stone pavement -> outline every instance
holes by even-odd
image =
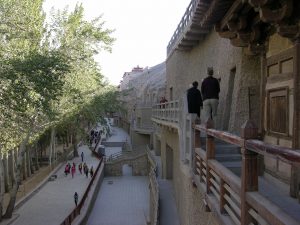
[[[123,176],[119,177],[108,177],[104,178],[101,188],[96,200],[92,211],[86,224],[91,225],[146,225],[149,213],[149,190],[148,186],[149,184],[148,177],[138,176],[131,176],[132,172],[131,168],[125,165],[123,166]],[[128,135],[122,128],[113,127],[112,136],[105,141],[112,142],[131,141]],[[106,147],[105,151],[107,157],[112,154],[122,151],[122,147]]]
[[[53,181],[49,181],[36,193],[18,209],[13,214],[13,218],[9,221],[5,221],[0,224],[25,225],[47,225],[60,224],[73,209],[74,209],[75,205],[73,196],[76,190],[79,196],[78,202],[79,202],[88,185],[91,178],[80,174],[78,170],[78,165],[81,160],[81,156],[67,162],[73,163],[74,161],[76,165],[76,173],[73,179],[69,173],[68,177],[64,175],[64,165],[56,172],[57,178]],[[89,168],[93,166],[95,170],[99,162],[97,158],[93,156],[91,152],[86,145],[78,147],[79,156],[83,151],[84,153],[86,162]]]
[[[149,213],[149,190],[148,186],[149,184],[148,177],[138,176],[123,176],[119,177],[108,177],[104,178],[100,191],[98,194],[98,196],[88,220],[87,225],[147,225],[147,221]]]
[[[130,138],[128,134],[122,129],[117,127],[112,127],[112,136],[108,138],[107,138],[106,142],[126,142],[126,139],[129,144],[130,142]],[[110,155],[111,155],[122,151],[122,147],[105,147],[105,153],[107,159]]]

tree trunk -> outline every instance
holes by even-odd
[[[20,184],[21,175],[22,163],[24,156],[26,148],[26,144],[28,143],[29,138],[31,134],[31,129],[27,134],[25,138],[22,142],[20,146],[20,148],[18,152],[16,164],[16,170],[13,177],[12,176],[13,181],[12,184],[12,188],[10,192],[10,200],[4,216],[4,218],[11,218],[15,205],[17,192]]]
[[[26,167],[27,171],[27,177],[30,177],[32,175],[31,164],[31,159],[30,161],[31,156],[30,151],[32,149],[28,148],[26,152],[26,161],[27,169]]]
[[[56,128],[52,127],[51,132],[50,148],[49,159],[49,164],[51,167],[52,163],[52,158],[54,151],[55,133],[55,129]]]
[[[25,147],[24,154],[22,160],[22,171],[21,169],[22,173],[22,178],[20,179],[25,180],[27,179],[27,171],[26,173],[27,169],[26,167],[27,163],[27,160],[26,162],[27,156],[27,152],[26,154],[27,150],[25,145]]]
[[[72,141],[73,147],[73,156],[75,157],[79,157],[79,155],[77,147],[78,143],[77,144],[78,140],[77,142],[76,131],[75,133],[74,131],[72,140],[73,142]]]
[[[69,145],[69,134],[67,130],[66,132],[66,146],[68,149]]]
[[[5,154],[3,158],[3,162],[4,176],[4,182],[5,192],[8,192],[9,188],[9,169],[8,154]]]
[[[36,158],[35,166],[35,170],[37,170],[38,172],[40,165],[39,167],[39,162],[38,157],[39,159],[38,148],[38,144],[36,144],[35,147],[35,160]]]
[[[30,168],[29,166],[30,170],[30,175],[34,174],[35,172],[35,168],[32,157],[33,153],[32,151],[35,150],[31,148],[29,152],[29,162]],[[33,146],[31,147],[35,148],[35,146]]]
[[[4,178],[5,180],[4,172],[4,168],[2,159],[2,155],[0,151],[0,221],[2,221],[3,204],[5,189],[5,183]]]

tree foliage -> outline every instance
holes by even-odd
[[[40,138],[44,139],[52,128],[56,128],[58,136],[71,129],[75,134],[82,127],[83,121],[94,122],[105,116],[107,111],[115,111],[118,106],[116,89],[105,82],[99,66],[94,59],[94,55],[103,50],[110,51],[114,40],[111,36],[113,31],[105,28],[101,16],[89,22],[85,20],[83,7],[78,4],[71,13],[66,9],[51,12],[51,19],[47,20],[42,8],[43,0],[0,0],[0,129],[0,149],[2,154],[19,147],[17,163],[20,166],[25,149],[24,145],[28,142],[36,142]],[[14,204],[15,196],[12,196],[6,216],[10,217]],[[15,195],[19,183],[17,174],[13,188]],[[19,166],[16,173],[19,174]]]
[[[73,11],[68,13],[67,9],[59,11],[52,11],[51,22],[46,25],[45,16],[42,10],[42,0],[0,0],[0,33],[2,41],[0,45],[0,122],[1,129],[0,140],[2,151],[10,150],[19,145],[25,136],[31,124],[35,122],[35,133],[41,134],[49,128],[65,122],[69,123],[70,119],[82,112],[84,107],[97,99],[105,102],[105,97],[112,89],[107,86],[97,64],[94,59],[94,55],[103,49],[110,51],[114,39],[110,36],[113,30],[105,29],[101,16],[91,21],[84,20],[84,8],[78,4]]]

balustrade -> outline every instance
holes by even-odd
[[[179,38],[181,36],[185,29],[189,24],[192,21],[192,17],[193,15],[196,10],[199,0],[192,0],[187,8],[183,17],[182,18],[168,44],[167,48],[167,52],[168,54],[171,52]]]
[[[172,101],[168,102],[159,104],[153,106],[152,112],[152,116],[153,118],[169,122],[175,123],[179,123],[179,111],[180,113],[179,106],[179,101]]]

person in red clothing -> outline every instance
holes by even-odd
[[[74,163],[71,169],[72,178],[73,178],[76,170]]]
[[[160,108],[165,108],[165,104],[163,104],[169,101],[163,96],[162,98],[161,96],[160,104],[162,104],[162,107]]]

